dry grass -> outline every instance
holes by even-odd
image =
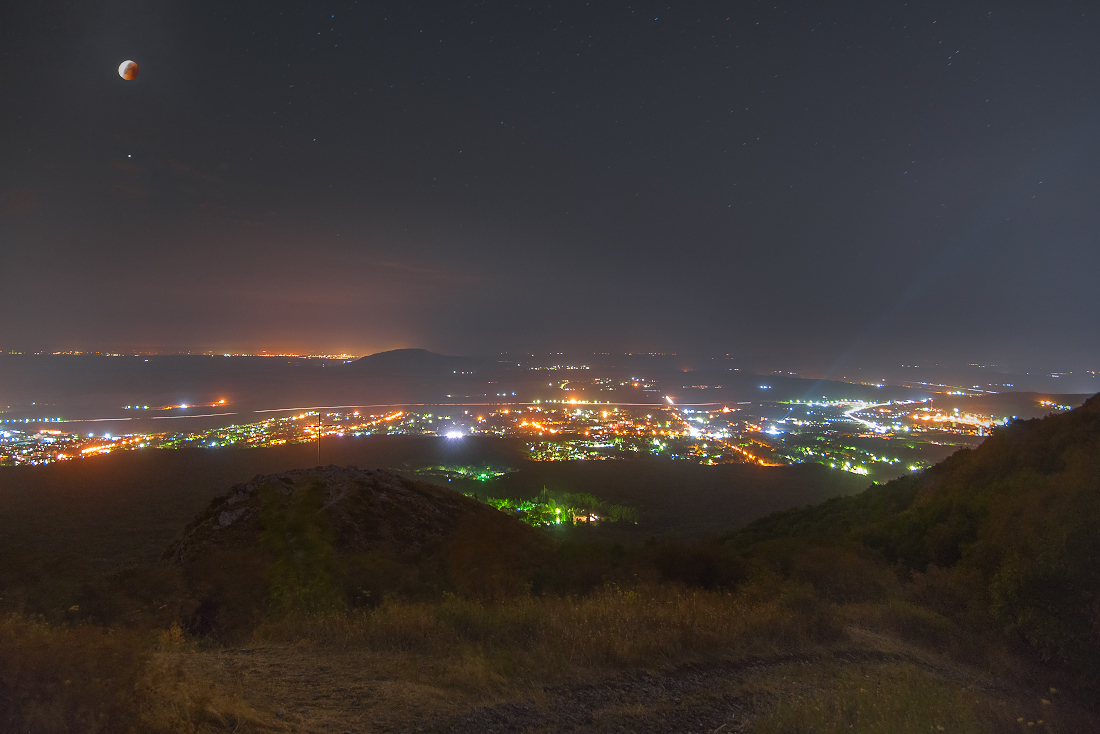
[[[373,610],[288,616],[261,625],[248,648],[199,651],[178,656],[193,678],[210,680],[222,690],[232,690],[258,708],[278,713],[277,724],[303,732],[343,731],[352,725],[397,730],[460,717],[475,707],[516,699],[541,700],[550,687],[593,684],[619,671],[643,668],[658,670],[684,662],[764,655],[792,649],[811,650],[841,634],[828,606],[816,601],[804,586],[759,584],[731,594],[659,586],[631,589],[612,586],[586,597],[523,597],[501,602],[485,602],[448,595],[431,604],[391,600]]]
[[[837,606],[823,600],[808,583],[785,581],[758,565],[736,592],[712,591],[659,584],[625,588],[610,584],[587,596],[521,596],[494,602],[448,595],[431,602],[390,599],[371,610],[286,614],[261,623],[246,648],[227,648],[187,637],[177,624],[161,631],[141,632],[84,625],[51,625],[40,619],[16,616],[0,619],[0,731],[71,732],[317,732],[405,728],[458,720],[476,707],[517,700],[533,701],[553,717],[549,696],[606,682],[641,669],[673,681],[694,662],[724,673],[729,696],[751,703],[761,732],[810,732],[1003,731],[1031,724],[1049,731],[1086,731],[1092,722],[1077,705],[1045,690],[1065,683],[1044,678],[1041,696],[1021,692],[1036,689],[1033,668],[1012,668],[1008,655],[973,655],[965,630],[930,610],[896,599]],[[639,700],[637,717],[668,716],[669,702]],[[701,708],[727,705],[706,699]]]
[[[130,631],[85,625],[71,626],[50,625],[39,619],[11,616],[0,619],[0,731],[24,731],[65,734],[199,732],[235,730],[265,731],[264,718],[237,697],[225,696],[209,683],[184,673],[184,669],[155,654],[147,636]],[[181,650],[185,644],[177,628],[161,635],[165,643]]]
[[[1079,732],[1094,730],[1095,722],[1078,707],[1063,707],[1052,692],[1046,699],[1009,696],[968,680],[948,677],[909,661],[878,664],[807,666],[755,682],[755,695],[768,712],[757,720],[755,731],[764,734],[864,732],[868,734],[903,734],[947,731],[979,734],[1012,731]]]
[[[992,730],[981,722],[969,704],[978,700],[967,689],[954,687],[905,662],[887,665],[850,667],[840,669],[801,670],[789,680],[785,677],[772,683],[780,692],[771,712],[758,721],[757,731],[761,734],[784,734],[788,732],[865,732],[869,734],[896,734],[943,731],[962,732],[983,732]]]
[[[840,634],[831,610],[802,585],[760,582],[732,594],[661,586],[625,589],[613,585],[587,597],[521,597],[493,603],[447,595],[432,603],[391,600],[372,610],[290,615],[264,623],[254,634],[253,650],[221,650],[187,638],[177,625],[156,633],[83,625],[55,625],[36,618],[13,616],[0,620],[0,731],[71,732],[153,732],[282,731],[293,725],[305,731],[342,720],[352,708],[369,711],[373,721],[407,722],[418,713],[459,713],[472,705],[536,692],[547,684],[590,680],[621,669],[809,647]],[[275,715],[293,697],[295,710]]]
[[[839,636],[839,628],[828,609],[802,587],[786,584],[765,593],[751,586],[735,594],[659,587],[626,590],[612,586],[585,598],[521,598],[494,604],[448,596],[436,604],[390,601],[373,610],[310,616],[290,616],[261,626],[253,636],[257,643],[300,643],[342,650],[364,650],[411,654],[422,658],[421,668],[434,670],[439,682],[482,691],[512,689],[518,684],[541,684],[585,673],[643,665],[662,665],[683,660],[769,652],[782,648],[806,646]]]
[[[1041,726],[1046,731],[1086,731],[1092,722],[1059,693],[1031,695],[939,654],[944,630],[905,605],[850,605],[841,609],[822,602],[805,587],[759,576],[732,593],[659,586],[628,589],[611,586],[587,597],[526,597],[492,603],[447,596],[431,604],[392,600],[370,611],[287,616],[261,625],[248,648],[226,649],[186,638],[177,625],[157,633],[137,633],[86,626],[54,626],[35,619],[8,617],[0,623],[0,731],[71,732],[317,732],[408,728],[457,720],[477,706],[519,699],[535,702],[553,717],[547,691],[583,688],[641,668],[675,680],[681,663],[715,661],[731,696],[750,703],[760,732],[881,732],[934,731],[991,732]],[[667,716],[670,702],[639,700],[637,716]],[[843,637],[840,620],[873,622],[881,631],[855,629]],[[897,627],[917,627],[917,633],[898,635]]]

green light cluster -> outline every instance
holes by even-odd
[[[499,478],[517,470],[509,468],[497,469],[487,466],[449,466],[440,465],[413,469],[413,473],[421,475],[429,475],[433,477],[441,477],[449,479],[464,479],[482,482],[488,482]]]
[[[537,497],[525,500],[481,496],[474,493],[466,493],[470,497],[516,516],[532,526],[543,527],[588,524],[593,525],[606,522],[628,522],[636,524],[641,516],[636,508],[614,504],[610,505],[592,495],[584,493],[554,493],[544,488]]]

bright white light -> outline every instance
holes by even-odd
[[[445,436],[449,439],[455,439],[462,438],[465,434],[460,430],[452,430],[445,433]]]

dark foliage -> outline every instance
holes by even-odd
[[[873,571],[865,563],[873,555],[893,568],[900,580],[910,583],[905,593],[940,612],[973,625],[993,624],[1024,642],[1043,659],[1100,675],[1100,398],[1096,396],[1074,411],[1041,419],[1013,422],[974,450],[962,450],[923,474],[899,479],[855,497],[834,499],[815,507],[777,513],[727,537],[727,542],[749,555],[764,558],[789,575],[804,575],[829,597],[852,598],[854,594],[822,580],[830,571],[806,571],[814,556],[833,555],[837,579],[849,584],[862,575],[870,585],[861,593],[874,595]],[[837,554],[854,554],[844,561]]]

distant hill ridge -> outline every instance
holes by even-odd
[[[345,366],[350,371],[373,375],[400,376],[440,376],[470,368],[475,361],[469,358],[444,355],[417,348],[408,348],[387,351],[365,356]]]

